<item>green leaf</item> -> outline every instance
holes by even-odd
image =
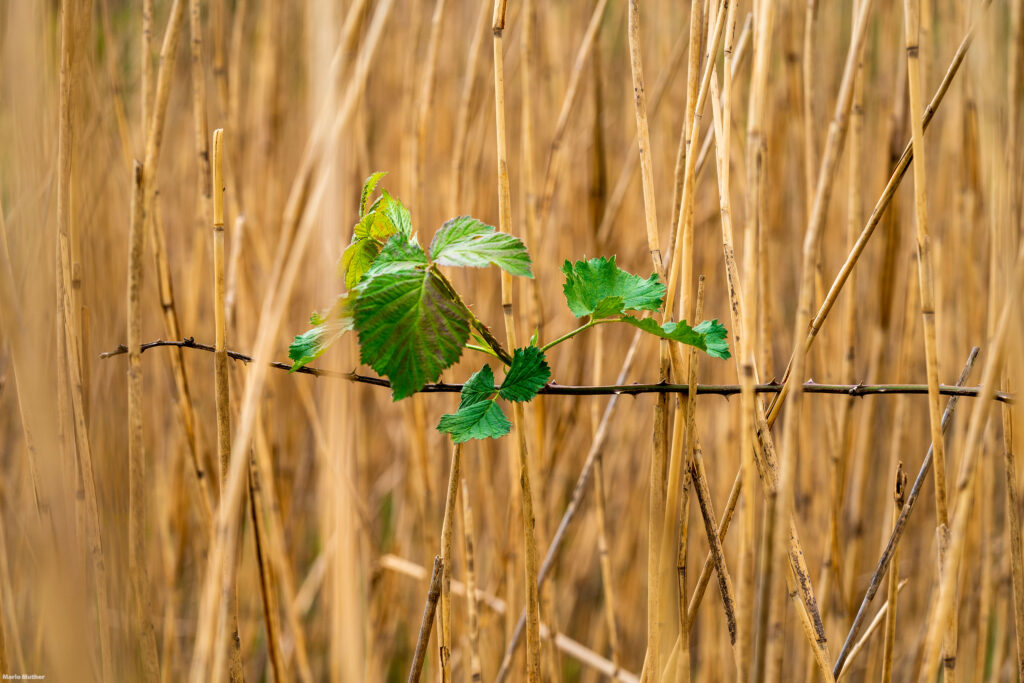
[[[566,260],[562,269],[566,279],[563,289],[569,308],[576,317],[591,316],[595,318],[619,315],[626,310],[659,310],[666,292],[665,286],[659,282],[656,274],[652,274],[647,280],[618,268],[614,256],[609,259],[597,258],[572,264]]]
[[[436,381],[442,371],[458,360],[469,336],[469,325],[464,305],[454,299],[436,274],[423,266],[392,270],[385,270],[363,280],[354,309],[354,320],[361,349],[361,361],[391,381],[395,401],[417,392],[425,383]]]
[[[372,173],[364,183],[360,199],[359,214],[361,218],[367,213],[367,205],[368,201],[380,179],[388,173],[385,171]]]
[[[496,390],[494,383],[494,376],[490,366],[485,364],[480,370],[472,375],[469,380],[465,383],[461,392],[460,409],[490,399]]]
[[[683,343],[700,349],[717,358],[728,359],[730,355],[726,339],[727,331],[717,320],[704,321],[692,329],[685,321],[679,322],[670,322],[660,325],[652,318],[639,319],[632,316],[624,316],[621,321],[632,325],[659,337]]]
[[[486,400],[461,407],[453,414],[447,414],[442,417],[437,427],[438,431],[450,434],[453,442],[457,444],[473,439],[498,438],[509,433],[511,426],[498,404],[493,400]]]
[[[304,333],[296,336],[289,348],[289,358],[294,361],[290,371],[293,372],[321,356],[328,347],[345,333],[353,328],[352,310],[353,296],[348,294],[339,297],[332,309],[326,314],[314,313],[310,318],[311,329]]]
[[[354,228],[354,238],[361,239],[371,238],[382,244],[386,242],[391,236],[397,233],[396,229],[389,218],[384,213],[373,210],[363,216],[360,221]]]
[[[375,211],[384,215],[390,222],[397,232],[403,235],[408,239],[412,239],[412,226],[410,212],[402,205],[400,201],[391,196],[386,190],[383,190],[381,200]]]
[[[494,227],[468,216],[460,216],[449,220],[438,230],[430,247],[431,258],[439,264],[453,266],[486,267],[493,264],[514,275],[532,278],[531,261],[525,246],[520,239],[505,233],[497,232]]]
[[[551,370],[546,362],[544,352],[534,346],[515,349],[510,367],[499,391],[499,395],[507,400],[519,402],[531,400],[548,381],[551,376]]]
[[[365,238],[354,241],[343,253],[339,267],[344,274],[345,285],[347,289],[354,289],[372,265],[380,252],[380,245],[373,239]]]
[[[386,243],[367,270],[365,275],[368,279],[384,274],[425,267],[427,263],[426,255],[420,246],[415,241],[409,241],[400,235],[396,235]]]

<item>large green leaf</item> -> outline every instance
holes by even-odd
[[[352,307],[354,296],[347,294],[339,297],[336,303],[326,315],[314,314],[310,319],[310,324],[314,326],[306,332],[297,336],[289,347],[289,358],[294,361],[291,370],[293,372],[316,359],[335,341],[345,333],[353,328]]]
[[[431,258],[441,265],[477,267],[486,267],[493,264],[514,275],[532,278],[531,261],[525,246],[520,239],[505,233],[497,232],[494,227],[468,216],[460,216],[449,220],[438,230],[430,247]]]
[[[544,352],[534,346],[515,349],[511,364],[498,394],[507,400],[520,402],[531,400],[551,377],[551,370],[546,362]]]
[[[437,427],[440,432],[451,434],[453,443],[460,443],[473,439],[498,438],[510,432],[511,425],[499,406],[494,400],[485,400],[465,406],[461,406],[456,413],[443,415]]]
[[[679,322],[670,322],[660,325],[652,318],[639,319],[632,316],[623,316],[622,321],[632,325],[659,337],[683,343],[700,349],[712,356],[723,359],[729,359],[730,353],[726,339],[728,331],[716,320],[704,321],[692,329],[685,321]]]
[[[417,392],[425,383],[436,381],[441,371],[458,361],[469,334],[469,325],[464,305],[454,299],[439,277],[424,265],[368,275],[360,285],[360,293],[355,304],[354,321],[359,337],[362,361],[391,381],[395,401]]]
[[[652,274],[647,280],[618,268],[614,256],[609,259],[599,258],[578,261],[573,264],[566,260],[562,269],[566,279],[563,289],[569,308],[576,317],[592,316],[596,318],[617,316],[627,310],[659,310],[666,292],[665,286],[659,282],[656,274]]]

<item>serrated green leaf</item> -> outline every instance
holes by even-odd
[[[354,238],[361,239],[371,238],[382,244],[386,242],[389,238],[397,233],[396,229],[389,218],[383,213],[376,210],[372,210],[364,215],[354,228]]]
[[[346,332],[353,329],[352,306],[354,298],[350,293],[339,297],[329,312],[325,314],[315,313],[309,318],[313,329],[296,336],[289,348],[289,358],[294,361],[290,371],[293,372],[321,356],[328,347]]]
[[[410,212],[403,206],[401,202],[393,197],[385,190],[383,190],[381,200],[375,209],[375,212],[382,213],[390,222],[397,232],[403,235],[408,239],[412,239],[412,226]]]
[[[374,262],[381,250],[379,245],[375,240],[367,238],[354,241],[343,253],[339,267],[344,274],[345,285],[347,289],[354,289]]]
[[[730,354],[726,340],[727,330],[716,320],[704,321],[692,329],[685,321],[677,322],[670,322],[660,325],[652,318],[639,319],[632,316],[623,316],[622,321],[632,325],[659,337],[683,343],[700,349],[712,356],[723,359],[728,359]]]
[[[591,315],[594,319],[598,318],[611,317],[622,314],[624,310],[624,299],[620,296],[610,296],[603,299],[595,305]]]
[[[497,232],[494,227],[468,216],[461,216],[448,220],[437,232],[430,247],[431,258],[439,264],[453,266],[484,267],[495,265],[514,275],[532,278],[531,261],[525,246],[520,239],[505,233]]]
[[[464,385],[460,396],[460,408],[461,408],[490,399],[496,390],[494,383],[494,375],[489,365],[484,365],[478,372],[474,373]]]
[[[402,235],[395,235],[386,243],[367,270],[365,275],[368,279],[384,274],[425,267],[428,259],[421,247],[415,242],[409,241]]]
[[[379,273],[365,279],[360,286],[360,292],[355,304],[354,319],[361,349],[361,361],[391,381],[395,401],[417,392],[425,383],[436,381],[442,371],[458,360],[469,336],[469,325],[464,306],[454,300],[434,271],[423,267],[408,268]]]
[[[367,205],[368,201],[380,179],[387,175],[386,171],[372,173],[364,183],[360,198],[359,213],[360,217],[366,215],[367,211]]]
[[[551,376],[551,370],[546,362],[544,352],[534,346],[515,349],[511,365],[499,390],[499,395],[507,400],[519,402],[531,400],[548,381]]]
[[[599,258],[578,261],[573,264],[566,260],[562,269],[566,279],[563,289],[569,308],[577,318],[586,316],[599,317],[611,317],[627,310],[657,310],[661,307],[665,292],[665,286],[659,282],[656,274],[652,274],[647,280],[618,268],[614,256],[609,259]],[[616,309],[620,303],[617,299],[621,299],[621,308]]]
[[[447,414],[442,417],[437,427],[438,431],[450,434],[453,442],[457,444],[473,439],[498,438],[510,432],[511,425],[499,406],[494,400],[486,400],[466,406],[462,406],[453,414]]]

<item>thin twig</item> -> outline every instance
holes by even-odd
[[[441,591],[442,561],[440,556],[435,556],[425,605],[417,642],[415,647],[413,659],[408,679],[408,683],[415,683],[419,681],[425,659],[427,648],[434,622],[436,609]]]

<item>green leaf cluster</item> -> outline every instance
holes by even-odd
[[[493,372],[489,365],[485,365],[466,382],[462,389],[459,409],[453,414],[447,414],[442,417],[437,427],[439,431],[450,434],[453,443],[461,443],[471,439],[498,438],[508,433],[512,427],[496,401],[496,396],[515,402],[529,401],[546,385],[551,376],[551,371],[541,350],[535,346],[515,349],[511,364],[500,387],[495,386]]]

